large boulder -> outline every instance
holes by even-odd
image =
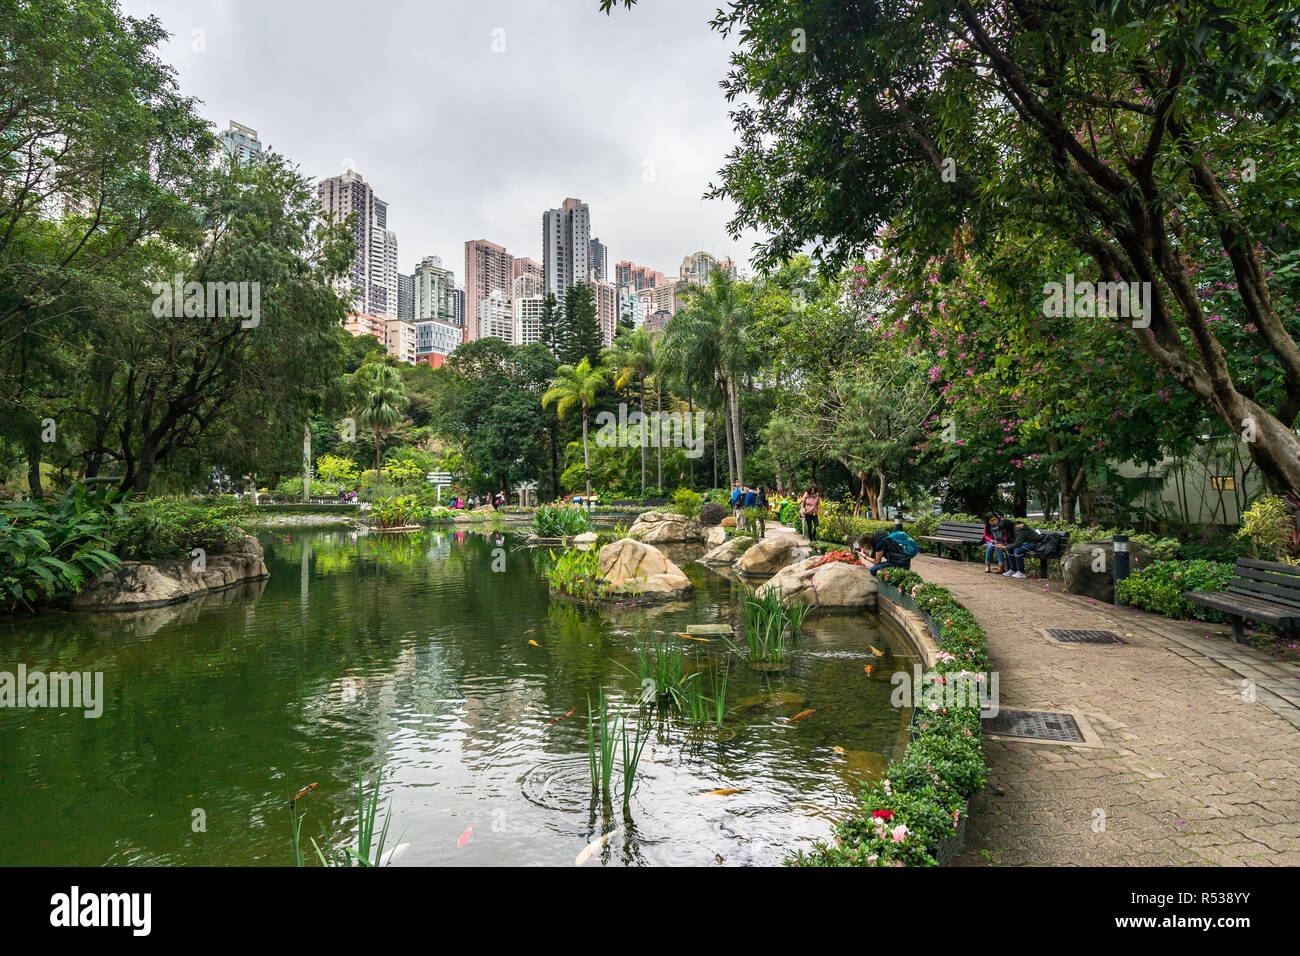
[[[733,538],[726,540],[695,560],[699,563],[708,566],[730,566],[740,552],[739,542]]]
[[[699,522],[676,513],[668,512],[647,512],[638,516],[628,533],[629,537],[651,544],[668,543],[697,543],[704,541],[704,532]]]
[[[609,584],[612,595],[664,600],[682,599],[692,591],[693,585],[679,567],[652,545],[627,537],[613,542],[603,547],[598,554],[598,571]]]
[[[1114,603],[1114,567],[1113,542],[1110,538],[1072,544],[1061,558],[1064,582],[1069,592],[1087,596],[1106,603]],[[1155,559],[1152,550],[1141,542],[1129,541],[1130,570],[1135,572],[1151,563]],[[1027,560],[1033,555],[1026,555]]]
[[[760,576],[769,577],[790,564],[796,552],[802,547],[798,538],[789,534],[778,534],[758,541],[733,562],[732,567],[738,574],[755,577]]]
[[[712,549],[724,544],[727,540],[726,530],[719,525],[716,525],[707,529],[704,541],[705,545]]]
[[[758,588],[759,597],[774,589],[779,591],[784,598],[827,610],[875,609],[877,601],[876,582],[866,567],[838,562],[828,562],[818,566],[819,557],[810,557],[781,569],[773,578]]]
[[[184,601],[196,595],[229,587],[239,583],[269,577],[261,546],[255,537],[246,534],[230,551],[213,555],[164,559],[153,562],[124,561],[118,568],[102,572],[68,602],[73,610],[136,610],[163,606]]]

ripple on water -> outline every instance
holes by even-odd
[[[586,757],[558,756],[546,758],[526,771],[519,779],[523,796],[533,804],[548,809],[566,812],[589,811],[591,804],[591,781],[589,764]]]

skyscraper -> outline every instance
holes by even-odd
[[[355,259],[349,272],[339,283],[339,287],[351,293],[355,311],[385,318],[396,318],[398,308],[397,235],[387,228],[387,204],[377,198],[371,188],[357,172],[349,170],[342,175],[319,181],[318,196],[324,214],[339,222],[354,214],[353,234],[356,245]]]
[[[455,288],[454,272],[444,267],[440,256],[430,256],[424,258],[416,268],[414,276],[414,316],[417,321],[435,319],[454,325],[454,298],[452,294]]]
[[[413,321],[415,316],[414,307],[414,280],[413,276],[398,273],[398,318],[407,321]]]
[[[262,146],[256,130],[231,120],[228,127],[221,135],[221,143],[225,153],[241,162],[248,162],[253,156],[261,154]]]
[[[543,214],[542,230],[545,289],[562,301],[570,285],[590,281],[590,214],[588,205],[576,198],[566,198],[560,208],[548,210]]]
[[[480,305],[491,298],[493,292],[499,292],[508,308],[514,274],[514,260],[503,246],[484,239],[478,239],[465,242],[465,304],[467,312],[465,319],[465,341],[472,341],[490,334],[482,330],[483,324],[479,316]]]
[[[594,280],[603,282],[607,280],[606,270],[607,266],[607,248],[597,237],[589,240],[589,263],[590,275]]]
[[[712,254],[702,250],[684,258],[679,269],[679,274],[682,280],[690,284],[699,285],[708,284],[711,273],[716,269],[720,269],[734,277],[737,271],[734,264],[730,259],[718,261]]]
[[[652,288],[666,280],[662,272],[651,270],[647,267],[636,265],[630,261],[624,260],[615,265],[615,283],[621,287],[629,287],[633,292],[648,288]]]

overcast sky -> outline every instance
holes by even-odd
[[[295,161],[313,179],[338,174],[349,162],[389,205],[389,227],[398,233],[399,268],[406,273],[425,255],[440,255],[463,284],[464,241],[481,237],[504,244],[513,255],[541,259],[541,214],[571,195],[590,203],[593,234],[606,243],[613,263],[626,258],[672,275],[685,255],[700,248],[747,264],[754,236],[731,243],[724,228],[731,204],[701,198],[735,139],[720,88],[732,44],[707,27],[718,0],[646,0],[605,17],[592,0],[124,0],[122,8],[132,16],[157,15],[172,36],[160,55],[177,69],[182,92],[201,100],[203,113],[222,130],[233,119],[256,129],[263,143]]]

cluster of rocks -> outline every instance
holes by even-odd
[[[268,577],[262,547],[254,536],[246,535],[229,552],[205,556],[201,559],[188,556],[149,562],[126,561],[116,568],[102,572],[68,602],[73,610],[134,610],[159,607],[187,600],[196,595],[230,587],[236,584]]]
[[[611,596],[617,598],[632,598],[644,600],[677,600],[686,597],[693,589],[692,583],[677,565],[656,548],[627,536],[601,548],[598,557],[598,572],[610,586]]]

